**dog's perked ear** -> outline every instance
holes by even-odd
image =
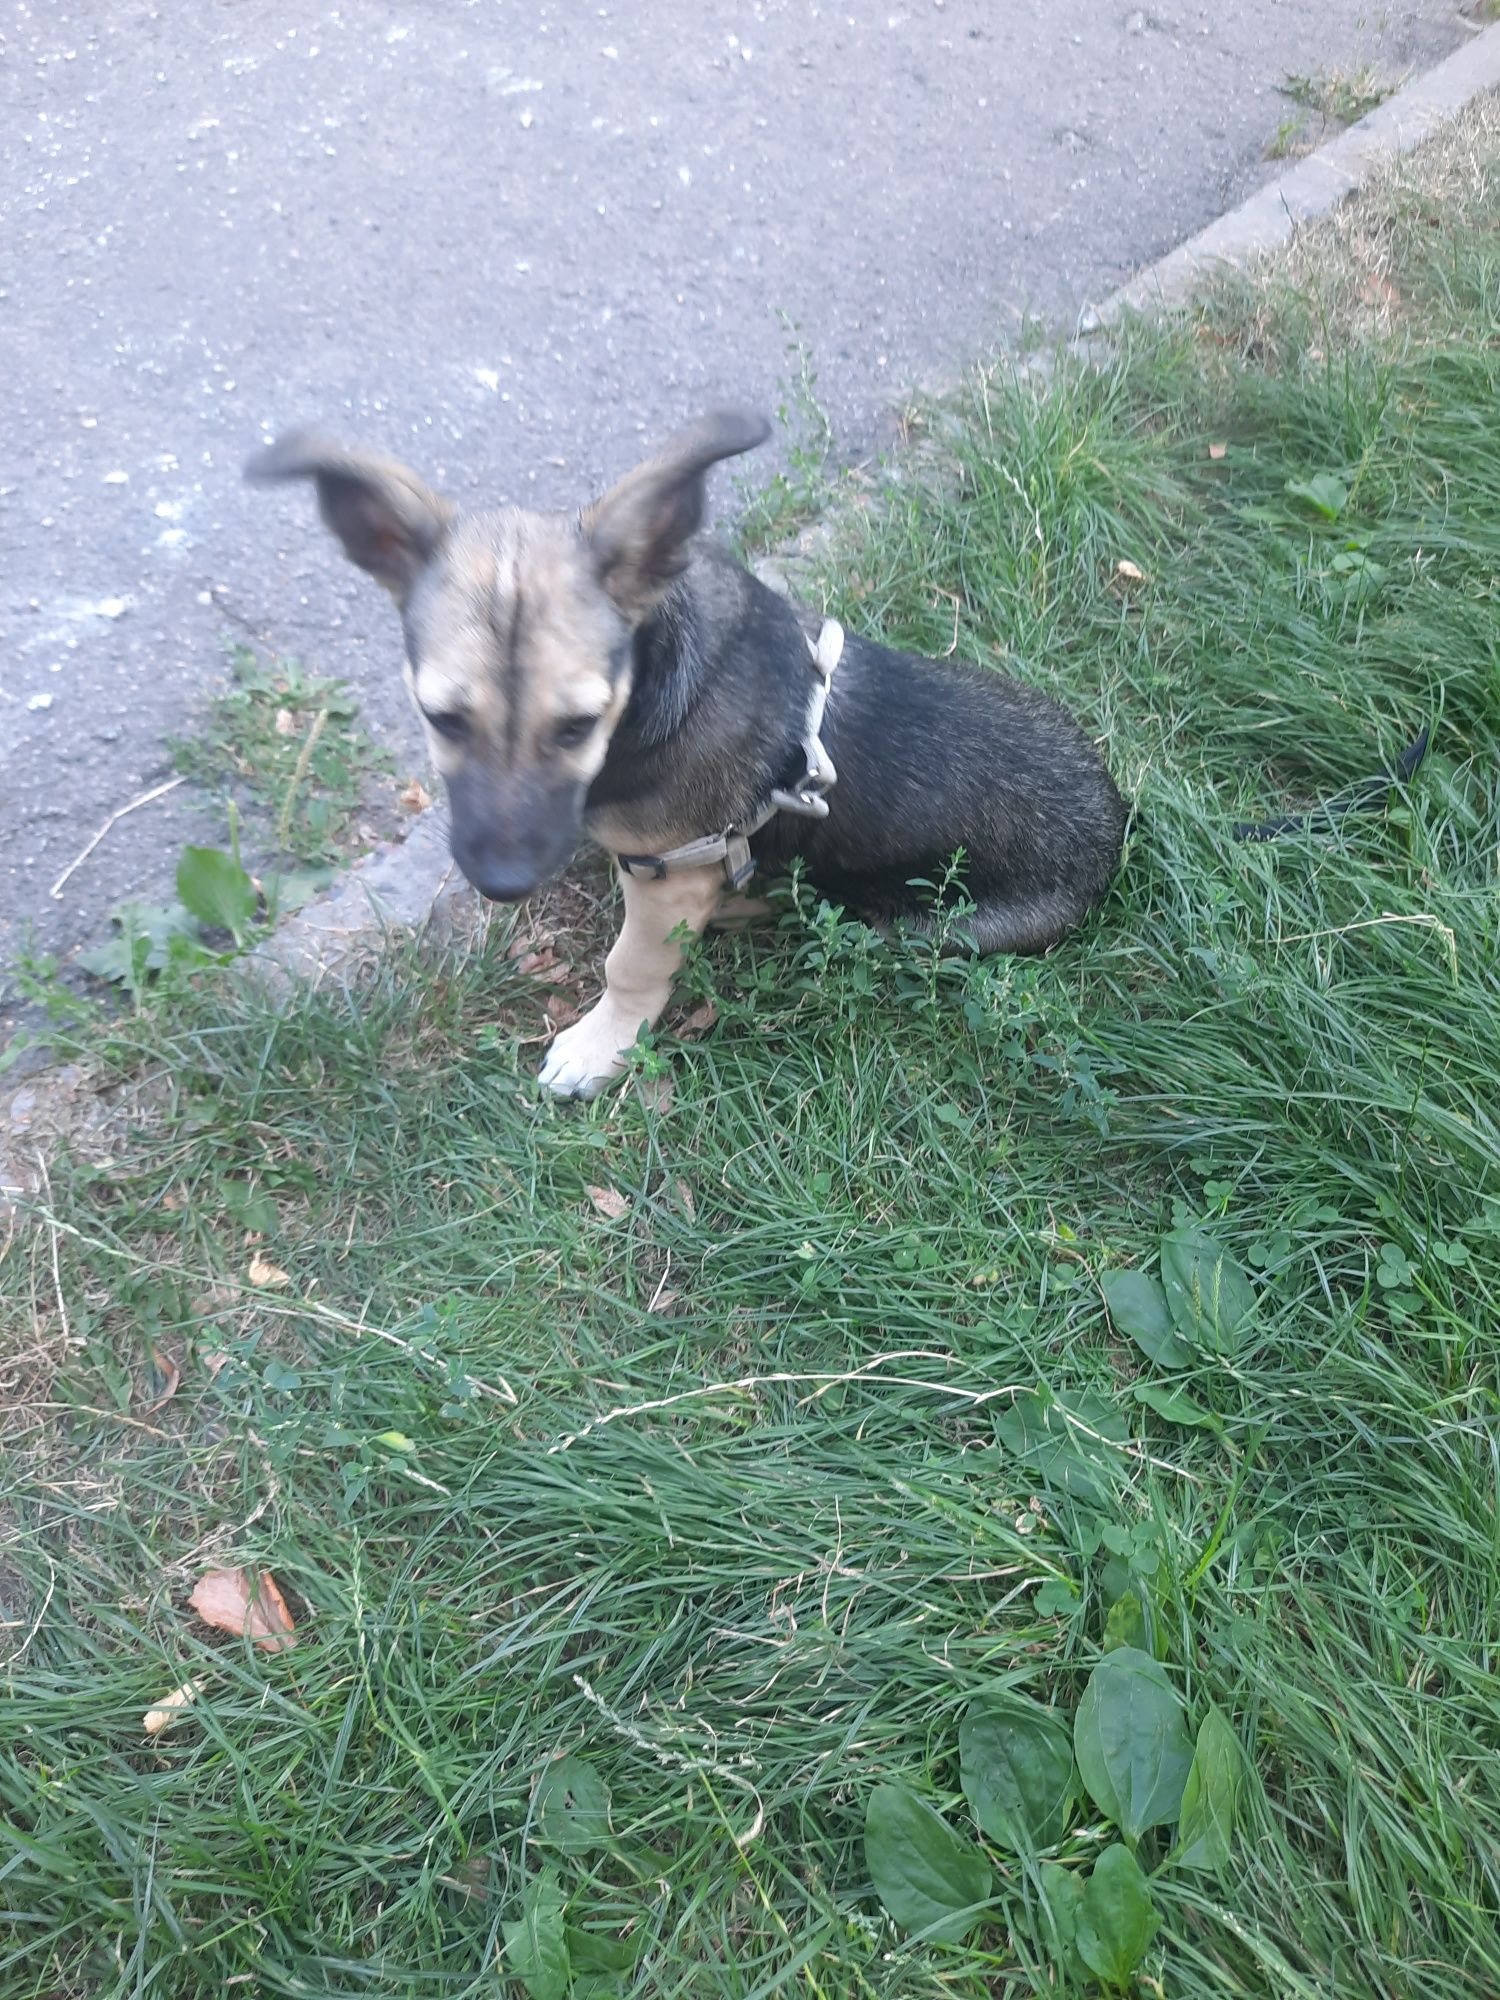
[[[605,589],[620,611],[633,622],[642,619],[687,564],[687,544],[703,523],[707,472],[720,460],[749,451],[764,442],[772,428],[765,418],[736,410],[712,412],[668,441],[654,457],[629,474],[582,514],[581,525]]]
[[[301,431],[287,434],[248,460],[244,475],[255,482],[307,478],[315,480],[322,520],[339,539],[349,559],[371,574],[401,602],[434,551],[457,510],[399,462],[344,447],[317,432]]]

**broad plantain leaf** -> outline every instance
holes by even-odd
[[[1133,1843],[1145,1829],[1177,1820],[1194,1751],[1186,1729],[1181,1703],[1162,1665],[1136,1647],[1125,1646],[1107,1654],[1094,1670],[1075,1716],[1074,1743],[1078,1767],[1090,1797]]]
[[[1287,480],[1285,490],[1290,497],[1304,500],[1328,520],[1335,520],[1346,506],[1349,495],[1345,483],[1331,473],[1324,471],[1303,480]]]
[[[970,1705],[959,1733],[961,1786],[983,1834],[1025,1856],[1056,1844],[1066,1830],[1070,1808],[1077,1794],[1072,1746],[1067,1726],[1054,1712],[1023,1695],[1007,1693],[981,1697]]]
[[[1129,1587],[1111,1605],[1106,1616],[1103,1639],[1103,1650],[1107,1653],[1123,1648],[1135,1648],[1145,1652],[1151,1650],[1145,1607],[1137,1590]]]
[[[1039,1877],[1045,1917],[1050,1934],[1045,1941],[1055,1966],[1067,1978],[1080,1976],[1085,1969],[1076,1949],[1076,1932],[1084,1895],[1084,1884],[1076,1872],[1057,1863],[1047,1862],[1040,1866]]]
[[[188,845],[183,851],[177,872],[177,891],[184,907],[206,925],[231,931],[237,943],[243,943],[255,919],[258,897],[251,878],[236,858],[223,850]]]
[[[1107,1985],[1125,1989],[1160,1926],[1147,1881],[1131,1851],[1118,1842],[1101,1853],[1082,1895],[1075,1933],[1076,1949],[1088,1968]]]
[[[1218,1415],[1202,1406],[1181,1390],[1138,1381],[1132,1388],[1132,1395],[1136,1401],[1151,1409],[1165,1420],[1188,1427],[1221,1432],[1225,1426]]]
[[[565,1899],[555,1870],[547,1868],[531,1880],[524,1891],[521,1920],[502,1924],[505,1952],[511,1970],[521,1981],[532,2000],[567,2000],[571,1981],[571,1966],[566,1940],[564,1920]]]
[[[1213,1238],[1194,1229],[1171,1233],[1163,1239],[1161,1251],[1162,1274],[1168,1304],[1180,1337],[1213,1355],[1234,1353],[1241,1331],[1254,1313],[1257,1298],[1242,1270]]]
[[[1161,1284],[1150,1275],[1133,1269],[1107,1272],[1101,1282],[1110,1317],[1118,1331],[1132,1339],[1150,1359],[1165,1367],[1178,1368],[1190,1365],[1196,1357],[1191,1346],[1176,1336],[1166,1294]]]
[[[547,1766],[537,1786],[535,1808],[539,1836],[566,1854],[584,1853],[608,1843],[611,1837],[609,1788],[585,1759],[570,1755]]]
[[[1229,1862],[1241,1773],[1241,1750],[1231,1726],[1217,1709],[1210,1706],[1198,1733],[1193,1761],[1185,1786],[1178,1829],[1178,1844],[1171,1858],[1175,1866],[1220,1874]]]
[[[177,953],[200,949],[198,921],[179,903],[158,907],[128,900],[111,913],[120,930],[103,944],[78,955],[77,963],[96,977],[125,985],[133,992],[141,988],[147,973],[161,971]]]
[[[903,1785],[883,1784],[873,1790],[866,1810],[865,1851],[870,1875],[884,1909],[904,1931],[948,1942],[962,1941],[979,1921],[993,1882],[990,1868],[979,1849],[952,1829],[942,1817]]]
[[[1068,1405],[1048,1393],[1032,1391],[1019,1396],[993,1420],[1002,1450],[1019,1461],[1042,1483],[1092,1505],[1106,1505],[1114,1487],[1121,1460],[1111,1446],[1128,1442],[1128,1430],[1116,1409],[1104,1397],[1085,1392]]]

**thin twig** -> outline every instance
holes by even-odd
[[[929,1359],[951,1365],[954,1356],[930,1350],[900,1350],[877,1355],[853,1370],[833,1372],[779,1372],[747,1376],[701,1385],[633,1405],[614,1407],[548,1446],[548,1455],[558,1454],[609,1424],[723,1394],[743,1393],[771,1386],[802,1386],[810,1391],[799,1400],[804,1404],[816,1402],[837,1386],[873,1380],[885,1386],[911,1388],[960,1401],[972,1410],[999,1399],[1014,1400],[1029,1393],[1025,1384],[1004,1384],[978,1391],[950,1381],[873,1374],[889,1362]],[[1185,1469],[1132,1444],[1108,1438],[1071,1413],[1060,1409],[1070,1428],[1126,1458],[1198,1485],[1200,1481]]]
[[[1279,946],[1343,936],[1362,929],[1389,925],[1409,925],[1435,930],[1443,937],[1452,974],[1456,978],[1459,971],[1455,931],[1431,913],[1400,914],[1387,912],[1376,918],[1355,921],[1346,925],[1319,930],[1279,936],[1271,941]]]
[[[185,782],[185,776],[180,775],[136,797],[110,815],[52,886],[48,894],[53,900],[60,899],[62,890],[71,876],[91,854],[118,821],[127,815],[163,796]]]
[[[8,1671],[21,1660],[41,1628],[55,1593],[57,1569],[51,1558],[47,1557],[49,1576],[48,1586],[41,1605],[25,1637],[16,1648],[0,1662]]]

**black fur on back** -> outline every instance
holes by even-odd
[[[1078,725],[1055,702],[1010,678],[961,663],[927,660],[849,634],[832,684],[822,735],[839,775],[826,821],[779,814],[751,841],[757,862],[771,872],[800,855],[817,889],[873,922],[923,921],[923,892],[908,885],[942,880],[957,849],[963,851],[962,890],[977,907],[966,928],[979,950],[1041,951],[1081,920],[1104,893],[1118,865],[1128,813],[1100,756]],[[749,816],[774,787],[801,774],[800,742],[812,676],[806,636],[818,626],[709,544],[697,543],[687,573],[635,636],[635,691],[587,802],[640,829],[643,849],[666,828],[680,839],[720,831]]]

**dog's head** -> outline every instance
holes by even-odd
[[[470,514],[457,509],[404,466],[306,432],[287,435],[249,461],[246,476],[260,480],[312,479],[323,518],[350,559],[387,587],[399,609],[406,641],[406,678],[451,800],[453,857],[472,884],[491,900],[520,900],[566,862],[578,840],[585,797],[630,698],[634,633],[688,563],[688,544],[704,519],[706,475],[715,462],[761,444],[770,428],[761,418],[725,411],[705,417],[576,516],[543,515],[512,507]]]

